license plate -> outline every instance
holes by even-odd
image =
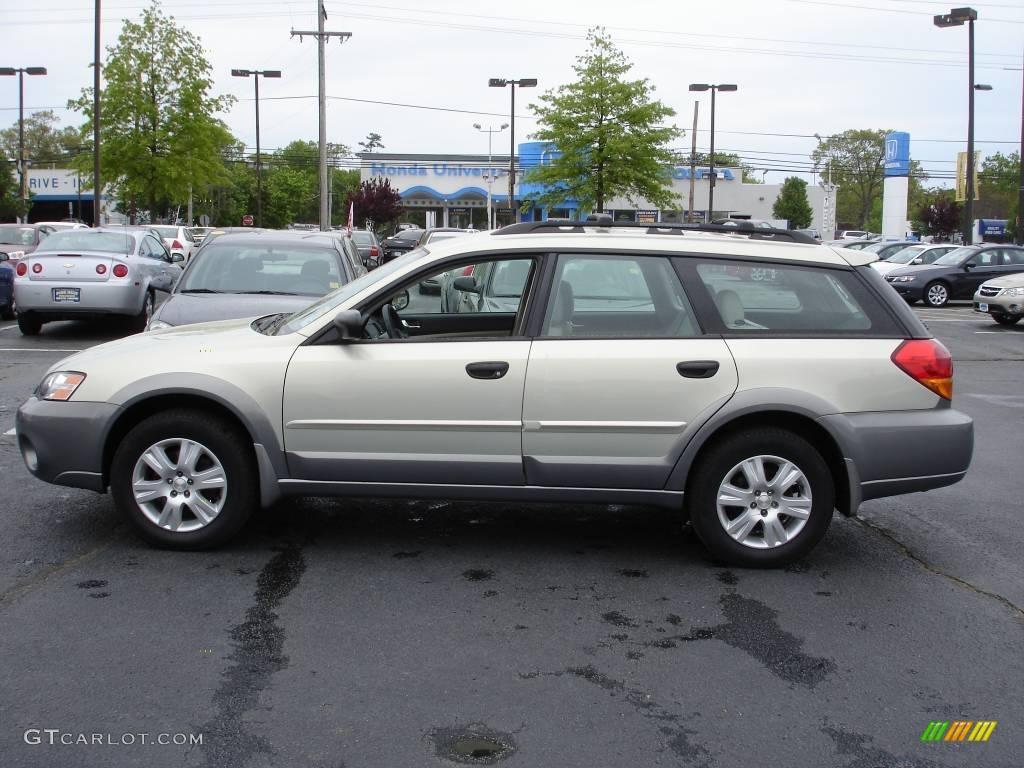
[[[989,308],[989,306],[987,303],[983,303],[979,302],[978,307],[979,311],[983,312],[987,312]]]
[[[80,302],[80,288],[52,288],[53,301],[56,303],[76,303]]]

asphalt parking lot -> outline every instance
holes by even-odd
[[[0,323],[0,654],[0,763],[4,766],[427,766],[500,764],[510,766],[799,766],[861,768],[908,766],[1019,766],[1024,740],[1024,540],[1021,455],[1024,402],[1024,325],[1003,329],[961,304],[940,310],[916,309],[957,361],[955,405],[976,419],[976,458],[966,480],[949,488],[865,504],[855,519],[836,518],[823,543],[804,562],[770,573],[726,568],[709,560],[694,536],[662,511],[639,507],[467,504],[296,499],[259,516],[234,546],[210,553],[171,553],[148,549],[115,517],[109,497],[37,482],[24,467],[11,434],[16,409],[50,365],[72,351],[117,337],[120,329],[67,323],[48,324],[37,338],[22,337],[13,323]],[[930,721],[998,722],[985,743],[921,742]]]

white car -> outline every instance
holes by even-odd
[[[887,260],[873,262],[870,266],[883,275],[902,267],[913,265],[930,264],[942,256],[958,247],[950,243],[933,245],[925,244],[910,245],[890,256]]]
[[[867,263],[874,257],[810,244],[805,236],[782,230],[714,233],[690,226],[617,225],[607,216],[571,227],[547,222],[524,223],[423,247],[344,285],[301,311],[154,331],[88,349],[54,364],[16,415],[17,441],[29,471],[47,482],[110,492],[117,508],[152,544],[181,549],[211,547],[231,539],[255,509],[286,495],[311,495],[657,504],[692,522],[693,530],[718,559],[750,566],[777,566],[803,556],[824,536],[835,510],[853,515],[863,500],[936,488],[957,482],[968,470],[973,446],[972,419],[953,408],[951,355]],[[410,291],[424,279],[470,265],[477,267],[457,284],[464,293],[507,297],[475,311],[441,312],[441,297],[410,303]]]
[[[149,229],[157,232],[172,255],[178,254],[182,256],[182,261],[187,264],[199,246],[201,239],[197,240],[189,227],[178,225],[149,225]]]

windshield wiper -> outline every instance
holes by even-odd
[[[225,292],[219,290],[204,288],[193,288],[189,289],[185,289],[178,292],[183,294],[194,293],[200,293],[219,294]]]
[[[294,292],[268,290],[259,290],[257,291],[232,291],[232,293],[238,294],[253,295],[298,295]]]

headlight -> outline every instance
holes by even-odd
[[[1024,296],[1024,287],[1016,287],[1012,288],[1004,289],[999,295],[1003,297],[1013,297]]]
[[[36,391],[37,396],[44,400],[49,400],[68,401],[86,377],[84,373],[69,371],[49,373],[42,381]]]
[[[165,329],[173,327],[172,325],[163,321],[157,320],[151,320],[146,329],[148,331],[152,331]]]
[[[917,276],[911,275],[901,275],[903,276],[886,277],[891,282],[901,282],[899,283],[911,282],[915,280]]]

